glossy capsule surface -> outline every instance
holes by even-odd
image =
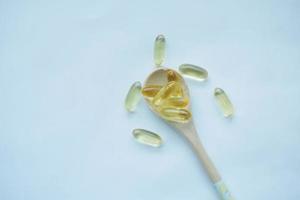
[[[183,64],[179,66],[179,70],[183,75],[196,80],[202,81],[206,80],[208,76],[208,72],[205,69],[195,65],[189,64]]]
[[[171,97],[167,99],[165,104],[163,105],[166,107],[184,108],[185,107],[189,104],[189,99],[185,97],[181,96],[183,97]]]
[[[173,81],[179,81],[179,78],[177,74],[172,70],[167,70],[166,74],[167,72],[167,78],[168,82]]]
[[[176,97],[174,98],[180,98],[184,96],[184,94],[183,89],[182,89],[180,84],[178,82],[175,87],[173,89],[170,95],[169,94],[170,98]]]
[[[142,93],[144,97],[152,98],[159,92],[162,87],[163,86],[157,85],[148,85],[142,88]]]
[[[127,94],[125,101],[125,107],[127,111],[132,112],[136,109],[136,107],[139,102],[141,98],[141,84],[138,80],[137,82],[133,83],[130,88]]]
[[[153,104],[156,106],[158,106],[162,104],[164,100],[168,98],[171,94],[172,93],[176,90],[177,90],[177,86],[178,87],[176,82],[172,81],[170,82],[168,82],[165,86],[161,88],[159,92],[157,93],[153,99]]]
[[[233,116],[234,112],[234,109],[232,104],[226,93],[220,88],[216,88],[214,91],[214,96],[222,112],[225,117],[229,117]]]
[[[191,114],[187,109],[173,108],[164,108],[161,110],[161,114],[163,118],[170,121],[179,122],[187,122],[191,118]]]
[[[154,62],[157,67],[160,67],[164,60],[165,54],[165,49],[166,41],[164,35],[158,35],[155,40],[154,45]]]
[[[157,134],[153,132],[143,129],[134,129],[132,133],[135,139],[140,143],[154,147],[158,147],[162,145],[162,141],[161,137]]]

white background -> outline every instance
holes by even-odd
[[[157,34],[163,33],[167,39],[166,66],[176,69],[181,63],[191,63],[207,68],[210,79],[204,83],[187,80],[191,93],[193,113],[199,134],[206,148],[233,194],[239,200],[299,200],[300,156],[300,108],[300,78],[299,1],[294,0],[280,1],[263,0],[243,1],[234,0],[222,1],[189,0],[185,1],[118,1],[114,0],[76,1],[0,1],[0,200],[59,200],[76,199],[102,200],[106,199],[139,200],[217,200],[218,196],[195,156],[181,136],[177,134],[149,111],[144,102],[140,103],[135,114],[127,114],[123,105],[128,88],[136,80],[142,81],[153,68],[153,41]],[[160,133],[165,142],[162,148],[156,149],[138,144],[132,139],[131,132],[133,128],[144,128]],[[212,94],[215,87],[221,87],[227,92],[237,110],[233,120],[224,119],[217,107]]]

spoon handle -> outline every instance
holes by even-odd
[[[213,183],[217,183],[217,182],[221,181],[221,177],[218,172],[213,163],[209,157],[201,142],[199,138],[196,134],[186,134],[186,136],[188,140],[191,144],[197,156],[202,163],[202,164]]]
[[[222,200],[234,200],[233,196],[232,196],[224,182],[223,182],[221,177],[219,173],[212,162],[204,148],[204,147],[199,138],[195,128],[193,126],[192,128],[186,129],[183,132],[187,139],[191,144],[197,155],[197,156],[201,162],[207,173],[210,178],[215,186]]]
[[[218,172],[213,163],[206,152],[200,140],[198,139],[195,140],[198,142],[192,142],[190,141],[195,150],[198,157],[201,161],[204,167],[213,183],[217,190],[222,200],[234,200],[233,196],[232,196],[224,182],[223,182],[221,177]]]

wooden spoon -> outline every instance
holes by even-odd
[[[193,148],[207,173],[210,178],[216,187],[217,191],[219,192],[220,196],[223,200],[232,200],[234,199],[231,195],[226,186],[222,180],[220,175],[205,150],[199,138],[192,118],[188,122],[184,123],[163,120],[167,123],[173,127],[184,136],[189,142]],[[184,94],[189,98],[189,91],[187,86],[184,80],[180,74],[175,71],[171,69],[161,67],[153,71],[146,80],[144,86],[151,85],[164,85],[168,82],[167,75],[167,70],[172,70],[177,74],[179,79],[179,83],[181,83]],[[145,98],[151,110],[161,118],[163,119],[161,115],[155,109],[147,98]],[[187,108],[191,113],[190,102]]]

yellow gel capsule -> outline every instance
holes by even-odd
[[[159,85],[148,85],[142,88],[142,92],[143,96],[150,98],[154,97],[160,90],[163,87]]]
[[[184,97],[170,97],[166,102],[166,106],[168,107],[172,107],[183,108],[187,106],[189,102],[189,99]]]
[[[157,106],[158,106],[168,97],[169,97],[172,92],[174,92],[174,89],[176,89],[177,83],[173,81],[166,83],[166,86],[162,87],[160,90],[153,99],[153,104]]]
[[[166,74],[167,72],[167,76],[168,82],[173,81],[178,81],[179,79],[176,73],[172,70],[167,70]]]
[[[136,140],[137,141],[143,144],[145,144],[153,147],[157,147],[161,146],[162,142],[162,141],[161,137],[157,134],[147,130],[143,129],[134,129],[132,133],[134,137]]]
[[[217,102],[217,103],[221,109],[225,117],[229,117],[233,115],[234,113],[234,109],[232,104],[230,100],[224,91],[220,88],[216,88],[214,91],[214,95]]]
[[[188,122],[188,121],[191,117],[191,113],[187,110],[186,109],[170,108],[163,108],[160,113],[164,119],[171,121],[183,123]]]
[[[177,83],[173,89],[170,95],[170,97],[180,98],[184,96],[183,89],[182,89],[180,84]]]
[[[137,82],[133,83],[128,92],[125,101],[125,108],[128,110],[126,111],[133,112],[136,108],[137,104],[138,104],[141,98],[141,84],[138,80]]]
[[[208,71],[203,68],[190,64],[183,64],[179,66],[179,71],[184,75],[190,78],[196,79],[197,80],[202,81],[206,80],[208,76]]]
[[[161,65],[164,60],[165,54],[165,45],[166,41],[164,35],[158,35],[155,40],[154,49],[154,62],[157,67],[160,67]]]

